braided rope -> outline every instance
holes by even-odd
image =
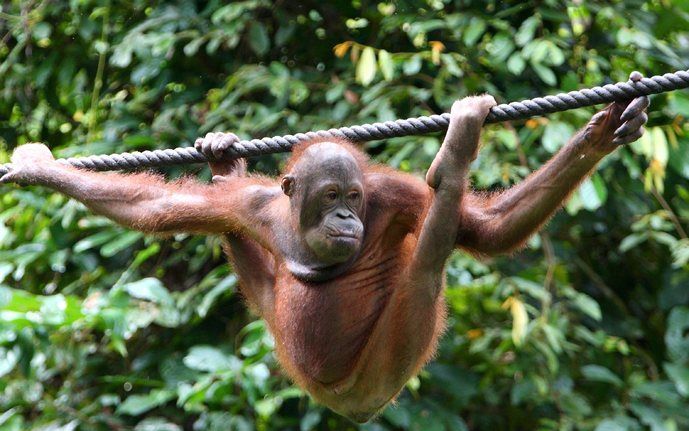
[[[485,122],[492,123],[523,119],[534,116],[599,104],[628,100],[636,97],[660,93],[689,87],[689,71],[679,71],[645,78],[635,82],[630,81],[531,99],[493,106]],[[417,135],[447,130],[451,114],[445,113],[440,115],[435,115],[347,127],[242,141],[235,143],[228,153],[227,158],[238,158],[290,151],[294,144],[317,137],[338,137],[358,142],[413,135]],[[206,162],[208,158],[192,147],[104,155],[96,155],[76,158],[58,159],[60,163],[91,170],[102,171],[122,169],[129,169]],[[0,165],[0,176],[8,172],[11,165]]]

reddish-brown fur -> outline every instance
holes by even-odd
[[[470,162],[477,152],[479,131],[493,98],[483,97],[460,100],[453,105],[450,129],[430,171],[428,184],[418,178],[370,162],[358,148],[349,142],[320,139],[295,147],[285,172],[297,171],[300,160],[319,160],[309,148],[323,143],[322,150],[341,154],[314,167],[338,168],[347,188],[361,180],[365,198],[355,211],[365,229],[361,245],[339,272],[318,282],[305,281],[288,268],[298,258],[317,269],[320,262],[304,252],[302,227],[298,222],[302,204],[283,194],[278,180],[246,175],[244,162],[213,163],[214,185],[201,185],[188,179],[166,184],[160,177],[144,174],[128,175],[85,172],[56,163],[46,146],[36,144],[19,147],[12,158],[13,168],[0,182],[18,181],[49,186],[78,200],[123,225],[150,232],[178,231],[224,235],[229,256],[241,280],[241,289],[251,306],[265,319],[276,340],[276,352],[285,371],[320,402],[358,421],[366,421],[395,396],[432,356],[445,325],[443,264],[453,247],[462,247],[476,254],[493,254],[510,251],[524,243],[551,215],[604,155],[641,135],[648,100],[636,99],[629,107],[626,123],[620,117],[625,106],[615,103],[600,113],[544,166],[521,183],[505,191],[491,195],[471,193],[464,180]],[[615,129],[625,132],[615,138]]]
[[[445,325],[445,307],[442,294],[430,299],[426,296],[410,294],[414,289],[402,282],[407,279],[403,269],[408,266],[421,220],[430,199],[429,189],[421,179],[370,162],[367,156],[350,142],[338,141],[357,161],[365,173],[367,198],[366,234],[362,252],[353,266],[344,274],[332,280],[320,283],[310,283],[297,280],[285,267],[279,256],[270,263],[275,266],[266,271],[275,274],[273,309],[265,310],[266,304],[255,304],[255,288],[250,281],[240,280],[241,289],[253,308],[262,314],[275,338],[278,359],[289,376],[321,402],[342,413],[356,419],[367,419],[393,398],[406,381],[417,372],[432,356]],[[333,141],[319,139],[296,146],[284,170],[288,174],[308,147],[320,143]],[[274,201],[272,205],[279,208],[286,201]],[[242,266],[235,263],[235,267],[242,272]],[[254,263],[250,272],[258,270]],[[244,240],[241,245],[247,247],[248,241]],[[390,391],[391,383],[396,388]]]

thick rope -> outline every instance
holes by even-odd
[[[487,117],[486,123],[492,123],[523,119],[534,116],[599,104],[628,100],[636,97],[660,93],[689,87],[689,71],[679,71],[645,78],[635,82],[630,81],[531,99],[494,106]],[[440,115],[435,115],[325,130],[236,142],[228,153],[228,158],[238,158],[290,151],[295,144],[317,137],[338,137],[358,142],[413,135],[417,135],[447,130],[451,114],[445,113]],[[192,146],[179,148],[105,155],[98,155],[57,160],[62,163],[81,168],[99,171],[142,168],[204,162],[209,160]],[[0,165],[0,176],[10,171],[10,164]]]

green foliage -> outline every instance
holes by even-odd
[[[143,2],[11,0],[3,3],[0,22],[0,162],[7,162],[14,146],[31,141],[45,141],[59,157],[183,146],[209,131],[232,131],[246,139],[447,111],[454,98],[485,91],[505,102],[625,79],[633,69],[649,75],[686,68],[689,1],[566,1],[518,2],[439,0],[386,2],[336,1]],[[481,262],[458,252],[448,266],[449,327],[436,360],[408,384],[399,401],[363,430],[537,429],[542,430],[675,430],[689,428],[689,266],[689,139],[683,118],[689,117],[689,97],[684,91],[654,97],[646,137],[609,157],[527,249],[514,256]],[[225,430],[265,430],[356,429],[355,425],[315,404],[283,377],[273,355],[273,342],[263,323],[250,316],[236,293],[236,277],[224,263],[218,239],[184,235],[162,238],[132,233],[88,212],[82,205],[43,189],[2,186],[0,193],[0,430],[46,429]],[[586,109],[486,128],[485,143],[472,173],[475,187],[498,190],[522,179],[560,148],[594,111]],[[368,143],[365,148],[377,159],[405,171],[423,173],[440,145],[438,135]],[[252,169],[274,174],[284,156],[265,156],[252,161]],[[208,179],[206,168],[188,167],[187,171]],[[183,167],[165,171],[171,178],[181,175]]]

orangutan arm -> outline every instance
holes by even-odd
[[[148,232],[188,232],[209,233],[238,232],[263,241],[259,227],[266,224],[260,218],[264,216],[261,210],[261,199],[266,200],[266,187],[257,180],[245,178],[235,178],[218,185],[203,185],[191,180],[182,180],[170,183],[155,175],[141,174],[99,173],[81,170],[58,163],[53,158],[48,148],[40,144],[29,144],[17,148],[12,156],[12,171],[0,178],[0,182],[16,182],[46,186],[82,202],[94,212],[105,216],[125,226]]]
[[[437,286],[431,293],[430,298],[435,298],[442,284],[443,268],[447,258],[453,250],[460,223],[460,215],[457,210],[467,193],[466,178],[471,162],[476,156],[482,125],[491,107],[495,105],[495,101],[490,95],[466,98],[456,102],[452,107],[450,125],[440,150],[436,156],[427,174],[427,183],[433,190],[432,198],[418,235],[418,241],[411,262],[409,272],[413,285],[424,285]]]
[[[561,206],[582,181],[590,174],[601,159],[619,146],[635,141],[642,135],[647,116],[644,111],[648,105],[648,99],[642,96],[629,103],[614,103],[594,116],[586,127],[576,134],[552,159],[522,182],[503,192],[491,195],[469,194],[460,207],[460,225],[456,245],[479,254],[491,255],[513,251],[523,245]]]

